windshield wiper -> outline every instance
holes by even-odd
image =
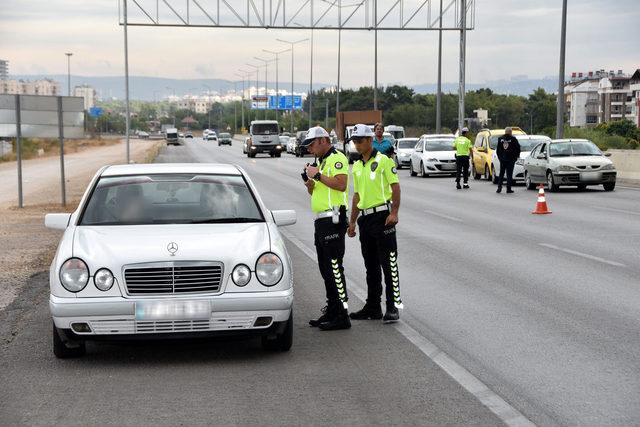
[[[568,157],[572,155],[569,154],[551,154],[550,157]]]
[[[239,223],[258,222],[262,222],[261,219],[245,217],[239,217],[235,218],[212,218],[210,219],[194,220],[190,222],[193,224],[220,223]]]
[[[600,154],[592,153],[575,153],[572,155],[577,156],[600,156]]]

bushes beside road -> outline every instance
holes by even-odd
[[[30,138],[21,138],[22,154],[22,159],[28,159],[46,156],[55,155],[59,153],[60,149],[59,141],[56,139]],[[65,140],[65,153],[71,153],[79,151],[88,147],[95,147],[115,144],[120,142],[120,138],[116,139],[93,139]],[[13,150],[1,156],[0,157],[0,162],[16,161],[15,140],[12,140]]]

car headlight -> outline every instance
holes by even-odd
[[[602,170],[615,170],[615,166],[611,163],[610,163],[602,166]]]
[[[232,273],[232,279],[235,285],[241,287],[246,286],[249,282],[251,278],[251,272],[248,266],[242,264],[238,264],[234,269]]]
[[[567,165],[561,165],[558,167],[558,171],[574,171],[575,169],[574,167]]]
[[[524,165],[524,159],[520,158],[516,160],[516,164],[519,165]]]
[[[70,258],[61,265],[59,276],[62,286],[67,290],[71,292],[79,292],[87,285],[89,278],[89,270],[84,261],[78,258]]]
[[[268,252],[260,256],[257,260],[255,270],[258,280],[265,286],[275,286],[281,279],[284,271],[282,262],[276,254]]]
[[[102,291],[107,291],[113,286],[114,282],[114,277],[111,271],[106,268],[100,268],[94,275],[94,283],[97,288]]]

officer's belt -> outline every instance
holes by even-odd
[[[333,215],[333,210],[328,210],[316,214],[316,219],[326,218],[334,216]],[[345,206],[340,206],[339,208],[339,212],[343,211],[343,209],[347,210]]]
[[[383,211],[389,211],[390,209],[389,203],[386,204],[366,209],[361,210],[361,214],[364,216]]]

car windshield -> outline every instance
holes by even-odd
[[[252,222],[265,222],[253,195],[242,176],[224,175],[197,175],[167,174],[165,175],[144,175],[109,177],[100,178],[83,212],[80,225],[123,225],[168,224],[229,223]]]
[[[285,143],[289,141],[290,138],[287,136],[280,136],[280,141]]]
[[[220,136],[220,138],[224,138],[229,139],[231,138],[231,135],[228,133],[221,133]]]
[[[405,136],[403,131],[397,130],[399,131],[389,131],[389,133],[393,138],[398,139],[402,138]]]
[[[453,139],[429,139],[426,143],[425,151],[454,151],[453,144]]]
[[[516,137],[517,138],[521,148],[521,151],[524,152],[532,151],[535,146],[541,143],[545,142],[549,142],[549,140],[547,139],[520,139]]]
[[[417,142],[417,139],[402,139],[398,140],[398,148],[401,149],[410,149],[414,148]]]
[[[550,151],[549,155],[552,157],[585,156],[601,156],[602,154],[595,144],[590,141],[573,141],[571,142],[559,142],[550,144]]]
[[[278,125],[275,123],[258,123],[252,125],[252,133],[255,134],[262,134],[266,135],[277,134],[279,133]]]

